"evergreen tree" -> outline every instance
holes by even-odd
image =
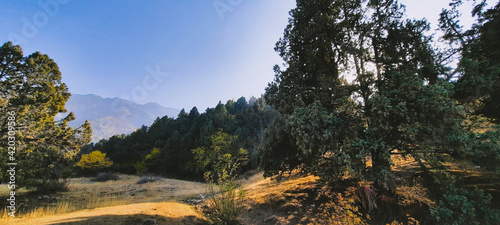
[[[384,194],[392,196],[395,192],[390,165],[391,161],[390,154],[395,152],[427,156],[450,149],[457,154],[464,149],[446,148],[454,143],[444,141],[461,134],[461,112],[451,97],[450,85],[439,76],[447,71],[437,60],[438,56],[430,46],[431,38],[423,33],[430,28],[424,20],[404,20],[404,7],[394,0],[346,1],[307,1],[297,0],[297,7],[290,12],[291,18],[282,38],[278,41],[276,50],[286,62],[285,70],[275,67],[275,80],[266,90],[266,100],[280,112],[285,121],[277,124],[285,128],[269,129],[261,149],[263,167],[269,169],[266,174],[271,175],[282,168],[293,169],[282,165],[292,165],[330,180],[349,170],[353,176],[374,177],[376,187]],[[295,143],[297,150],[286,150],[292,154],[273,154],[267,152],[278,151],[279,145],[272,145],[287,139]],[[366,174],[365,156],[370,156],[372,160],[371,174]],[[345,73],[355,76],[355,83],[349,84],[342,77]]]
[[[56,63],[46,55],[36,52],[28,56],[24,56],[20,47],[7,42],[0,49],[0,71],[2,108],[2,115],[0,115],[2,134],[1,140],[2,144],[1,151],[2,155],[7,155],[7,122],[6,118],[7,112],[15,112],[16,142],[14,158],[17,163],[16,172],[18,186],[43,188],[45,186],[69,175],[73,157],[77,154],[83,145],[90,142],[92,131],[88,122],[75,129],[67,126],[68,122],[75,119],[73,113],[69,113],[66,117],[59,121],[54,118],[57,114],[66,112],[65,103],[70,96],[66,85],[61,82],[61,74]],[[2,165],[6,165],[5,158]]]
[[[444,38],[449,42],[450,46],[448,57],[459,57],[460,61],[458,67],[448,76],[456,78],[455,97],[463,103],[468,105],[468,109],[477,114],[483,114],[488,117],[499,120],[500,116],[500,56],[500,43],[497,37],[500,35],[500,3],[490,9],[485,10],[486,5],[485,0],[476,5],[471,14],[477,18],[477,22],[470,30],[462,31],[458,18],[460,13],[457,8],[462,4],[462,0],[456,0],[451,3],[452,8],[445,10],[441,13],[440,24],[441,29],[445,32]]]

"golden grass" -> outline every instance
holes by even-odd
[[[271,178],[262,179],[262,173],[258,173],[248,180],[258,181],[245,186],[244,190],[246,191],[247,201],[257,204],[269,203],[271,201],[278,201],[283,195],[286,191],[301,189],[308,187],[311,185],[316,183],[319,177],[315,176],[297,177],[293,177],[290,179],[286,179],[282,181],[271,180]]]
[[[2,224],[30,225],[35,224],[39,225],[60,224],[88,225],[105,224],[121,225],[122,224],[141,224],[146,220],[153,220],[160,225],[178,225],[191,224],[195,221],[202,221],[206,220],[200,214],[195,211],[193,207],[185,204],[173,202],[163,202],[161,203],[143,203],[106,207],[88,210],[85,210],[48,216],[23,218],[6,220]]]
[[[178,201],[190,198],[204,193],[206,189],[206,185],[201,183],[171,179],[161,179],[154,182],[142,184],[135,184],[141,178],[138,176],[120,175],[120,180],[103,182],[93,182],[91,178],[76,178],[70,179],[69,190],[70,191],[52,194],[50,200],[40,199],[43,195],[36,196],[24,190],[16,192],[17,204],[21,204],[21,209],[17,211],[16,219],[28,220],[53,216],[75,211],[139,203],[153,202]],[[9,224],[11,220],[6,211],[0,215],[0,224]],[[8,196],[8,189],[3,184],[0,188],[0,193],[4,196]]]

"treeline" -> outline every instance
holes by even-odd
[[[242,97],[235,101],[230,99],[226,104],[220,103],[214,108],[208,108],[201,114],[195,106],[188,113],[183,109],[175,119],[167,116],[157,118],[151,126],[143,126],[130,134],[126,135],[117,135],[94,144],[89,144],[80,154],[87,154],[92,151],[100,151],[108,156],[114,164],[110,169],[116,172],[133,174],[138,173],[144,173],[155,174],[187,179],[202,179],[204,171],[198,169],[195,160],[194,149],[201,147],[209,147],[212,142],[212,136],[218,133],[223,133],[236,138],[235,145],[246,150],[249,156],[241,170],[247,170],[258,167],[259,163],[257,152],[258,146],[266,128],[278,114],[273,108],[266,104],[264,99],[252,97],[249,101]]]

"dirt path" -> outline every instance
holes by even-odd
[[[173,202],[164,202],[160,203],[144,203],[107,207],[62,214],[35,219],[20,219],[12,220],[11,224],[22,225],[70,225],[117,225],[140,224],[176,225],[193,224],[203,220],[199,213],[195,211],[192,206],[185,204]]]

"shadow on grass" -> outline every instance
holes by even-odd
[[[52,225],[128,225],[132,224],[141,225],[155,225],[153,224],[162,225],[190,225],[192,224],[197,225],[201,225],[208,224],[207,221],[201,219],[194,216],[176,217],[176,218],[143,214],[135,214],[133,215],[106,215],[91,217],[80,217],[68,219],[61,220],[50,223]]]

